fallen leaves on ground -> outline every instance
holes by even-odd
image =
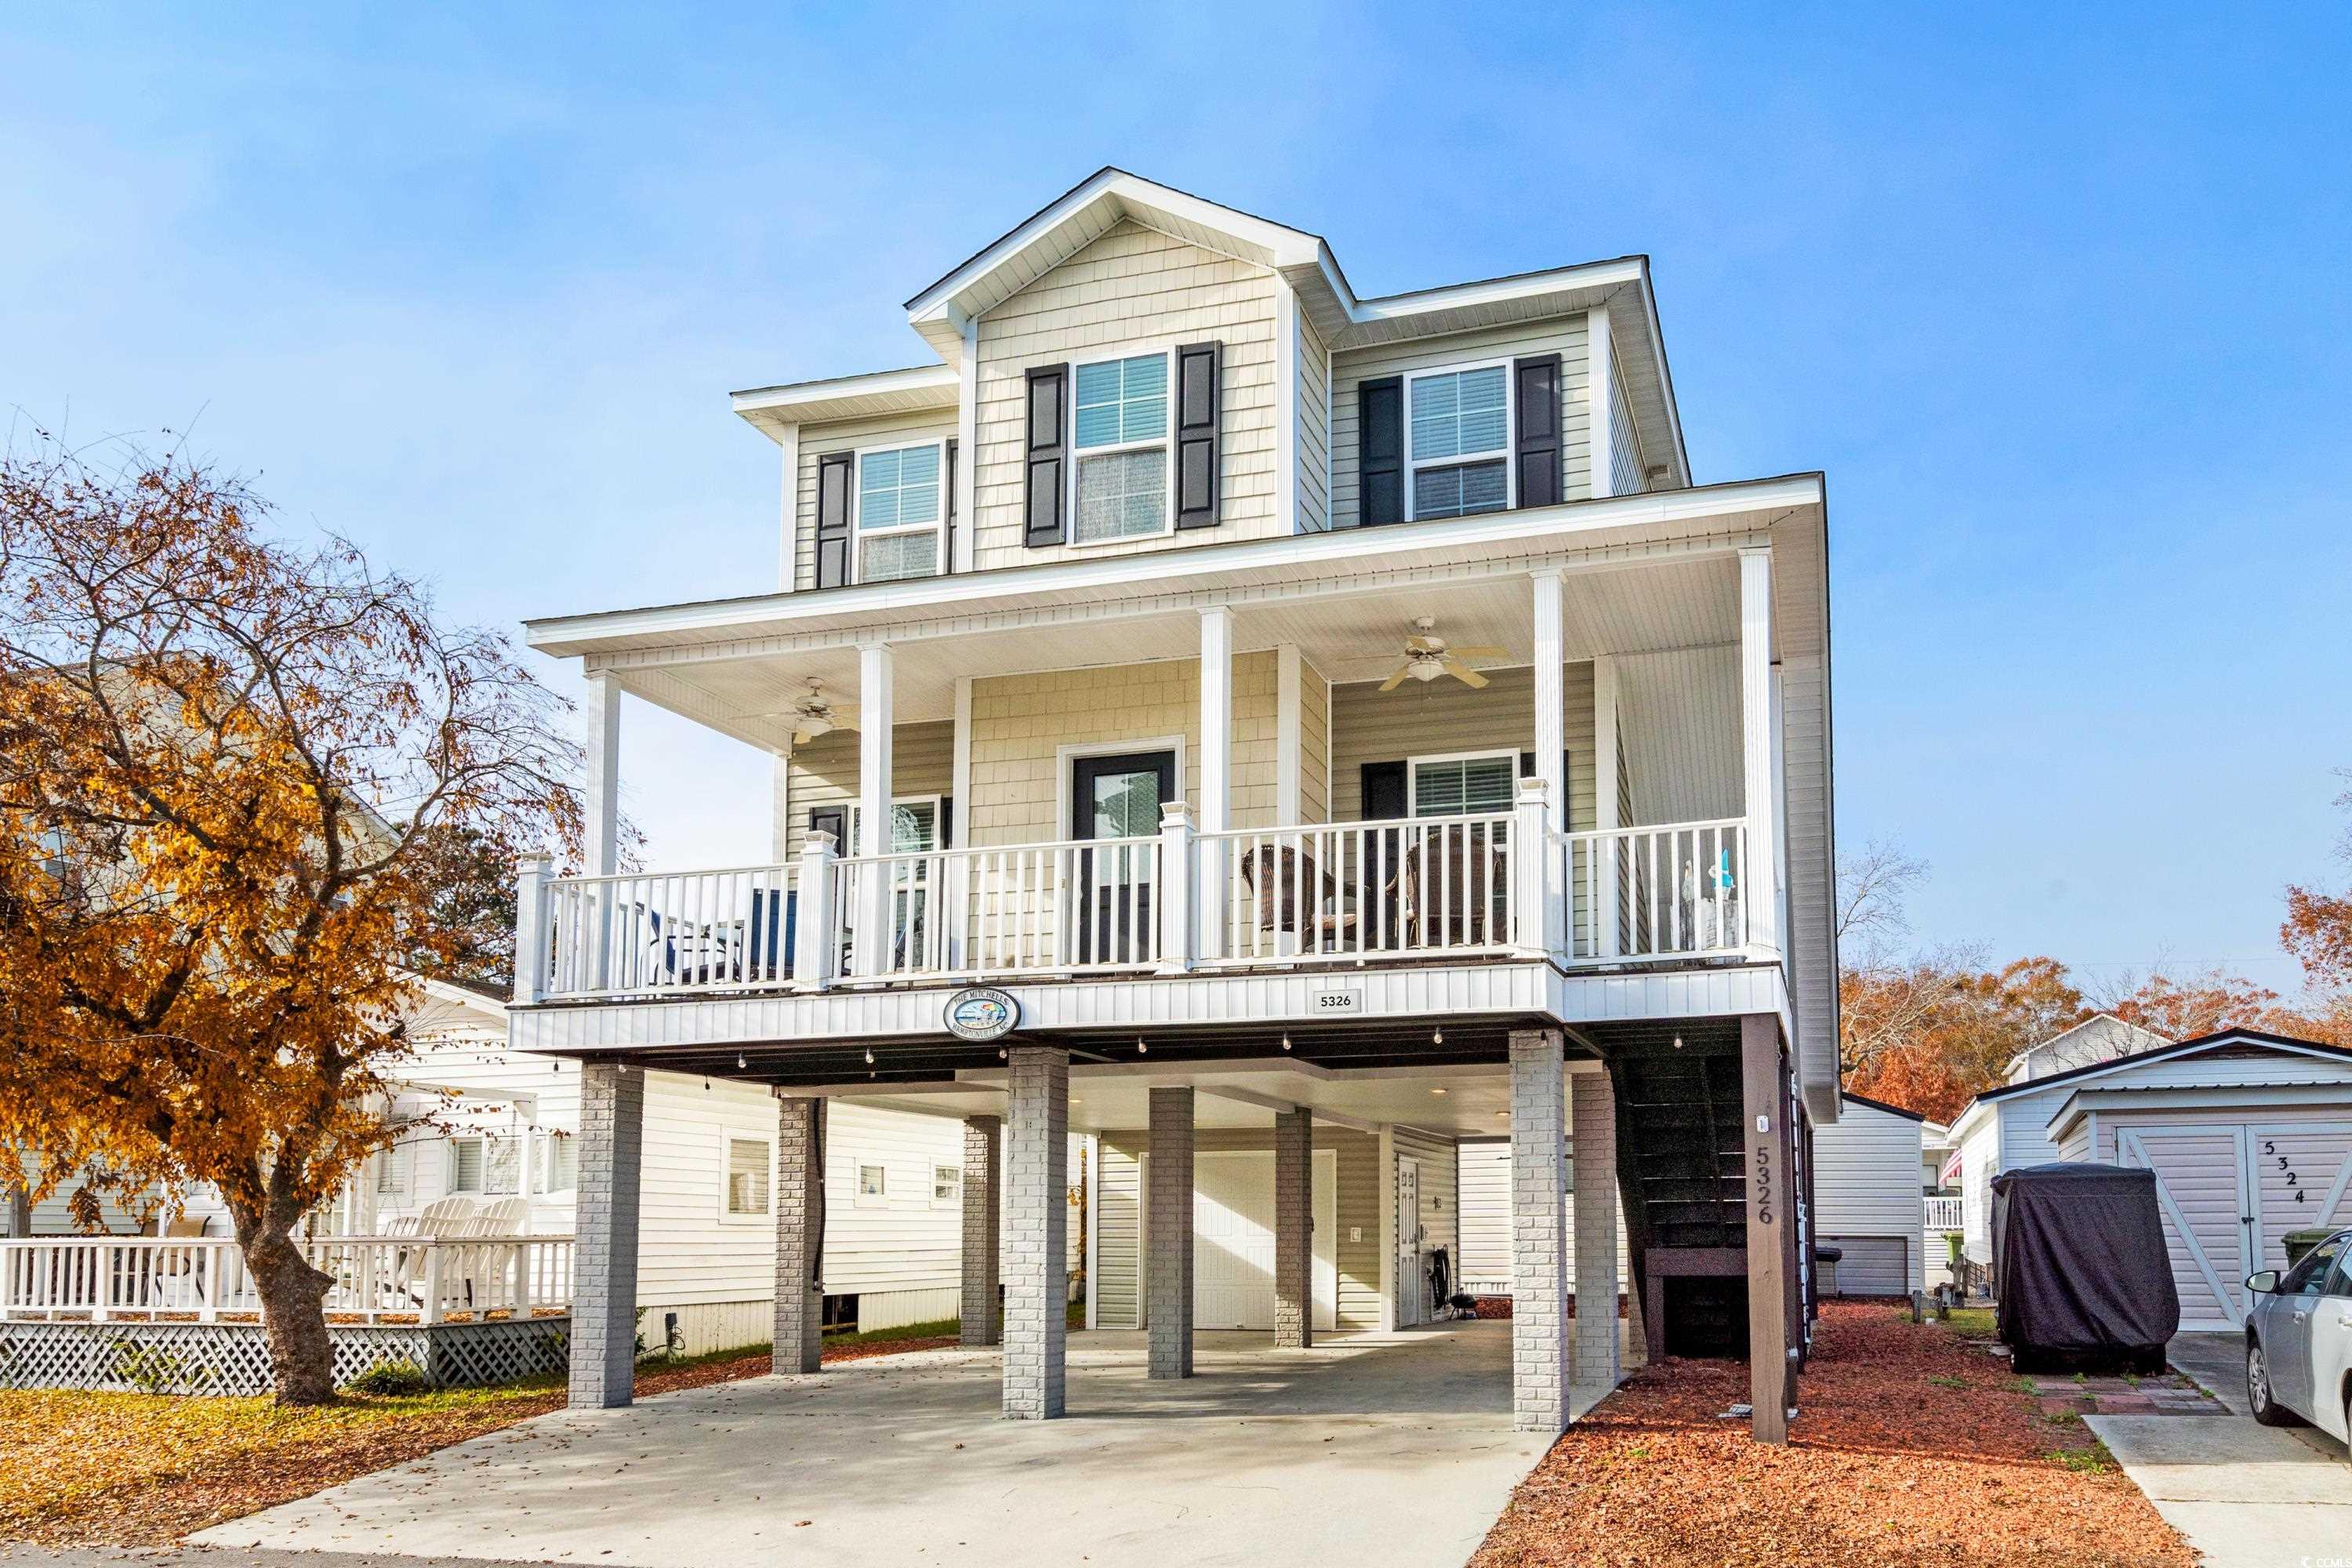
[[[2044,1420],[2007,1364],[1943,1326],[1913,1324],[1901,1308],[1826,1304],[1787,1447],[1755,1445],[1744,1419],[1724,1419],[1723,1411],[1749,1396],[1744,1363],[1675,1360],[1641,1372],[1565,1435],[1519,1488],[1470,1568],[1622,1564],[1815,1564],[1906,1568],[2193,1568],[2196,1557],[2079,1423]]]
[[[334,1407],[279,1410],[268,1398],[205,1398],[51,1390],[0,1392],[0,1539],[58,1544],[160,1545],[201,1529],[297,1499],[558,1408],[564,1403],[560,1384],[544,1382],[508,1388],[452,1390],[409,1397],[348,1395]],[[764,1374],[771,1360],[765,1349],[740,1355],[637,1369],[639,1397]],[[826,1363],[954,1345],[949,1336],[867,1339],[824,1348]]]

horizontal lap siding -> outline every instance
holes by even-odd
[[[1365,1331],[1379,1328],[1381,1258],[1378,1142],[1372,1135],[1318,1122],[1312,1131],[1315,1150],[1332,1152],[1337,1177],[1334,1255],[1338,1274],[1337,1323],[1341,1332]],[[1139,1130],[1102,1133],[1102,1207],[1098,1224],[1099,1257],[1095,1260],[1097,1322],[1104,1328],[1140,1327],[1141,1156],[1148,1148],[1148,1135]],[[1196,1135],[1196,1152],[1271,1151],[1271,1131],[1202,1129]]]
[[[1634,786],[1629,825],[1716,820],[1743,815],[1744,754],[1738,648],[1728,646],[1620,657],[1621,740],[1628,753],[1628,770]]]
[[[1838,1122],[1816,1125],[1814,1185],[1817,1230],[1827,1240],[1881,1238],[1902,1243],[1908,1255],[1908,1283],[1896,1282],[1895,1294],[1925,1289],[1923,1238],[1927,1214],[1921,1179],[1920,1123],[1849,1100]],[[1840,1289],[1853,1294],[1867,1271],[1840,1268]]]
[[[980,319],[975,442],[975,566],[983,570],[1105,553],[1120,554],[1288,532],[1291,520],[1274,496],[1276,279],[1271,272],[1124,221]],[[1211,339],[1223,343],[1220,451],[1221,523],[1214,531],[1083,548],[1024,546],[1025,370],[1034,366],[1097,360]]]
[[[954,439],[958,432],[954,413],[933,410],[874,417],[854,421],[800,426],[793,503],[793,584],[797,589],[815,588],[815,534],[819,460],[825,455],[885,445],[911,445],[925,441]]]
[[[647,1072],[640,1205],[639,1303],[649,1308],[666,1304],[731,1301],[772,1297],[775,1251],[772,1217],[720,1218],[726,1138],[732,1133],[773,1146],[779,1122],[776,1100],[764,1088],[656,1071]]]
[[[1329,526],[1328,488],[1329,479],[1329,383],[1328,353],[1303,310],[1297,314],[1297,362],[1298,369],[1298,395],[1297,531],[1322,531]]]
[[[1586,320],[1580,313],[1573,317],[1511,325],[1342,353],[1333,356],[1330,425],[1330,516],[1333,528],[1357,527],[1360,514],[1358,385],[1363,381],[1460,363],[1559,353],[1561,356],[1562,497],[1571,500],[1591,495]]]
[[[1506,1140],[1463,1142],[1458,1149],[1460,1195],[1460,1274],[1465,1280],[1498,1281],[1507,1292],[1512,1274],[1510,1166],[1510,1145]]]
[[[1637,494],[1647,490],[1646,463],[1621,370],[1611,376],[1611,494],[1615,495]]]
[[[961,1166],[963,1124],[956,1119],[835,1102],[827,1110],[825,1179],[828,1184],[824,1285],[829,1294],[955,1289],[961,1281],[961,1202],[935,1205],[932,1197],[933,1165]],[[885,1199],[881,1206],[866,1206],[859,1198],[859,1166],[877,1163],[885,1167]]]

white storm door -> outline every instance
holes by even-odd
[[[1197,1153],[1195,1157],[1194,1233],[1194,1327],[1198,1330],[1272,1328],[1274,1321],[1275,1214],[1272,1154],[1257,1152]]]
[[[2352,1123],[2276,1123],[2248,1126],[2248,1156],[2252,1173],[2252,1203],[2247,1212],[2253,1236],[2248,1271],[2288,1268],[2283,1238],[2292,1231],[2352,1226]]]
[[[2248,1142],[2243,1125],[2122,1128],[2117,1134],[2120,1162],[2155,1172],[2163,1226],[2180,1305],[2182,1330],[2234,1331],[2244,1322],[2243,1279],[2251,1271],[2252,1195],[2247,1181]]]

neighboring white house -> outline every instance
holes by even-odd
[[[1838,1295],[1906,1297],[1927,1288],[1925,1234],[1927,1210],[1921,1179],[1923,1116],[1849,1092],[1838,1121],[1815,1128],[1815,1174],[1816,1229],[1821,1241],[1843,1249],[1835,1276]]]
[[[2285,1266],[2284,1237],[2291,1231],[2352,1223],[2352,1050],[2248,1030],[2231,1030],[2016,1081],[1979,1096],[1954,1125],[1962,1142],[1967,1232],[1971,1258],[1990,1259],[1990,1178],[2000,1171],[2058,1160],[2122,1164],[2154,1169],[2185,1330],[2234,1331],[2244,1321],[2243,1279],[2254,1270]]]

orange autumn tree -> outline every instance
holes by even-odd
[[[347,542],[296,549],[257,531],[262,506],[244,487],[170,453],[104,469],[46,439],[0,461],[0,1180],[44,1193],[69,1174],[110,1187],[134,1205],[202,1183],[218,1190],[263,1308],[278,1402],[308,1405],[334,1397],[322,1302],[331,1280],[304,1258],[299,1227],[396,1134],[383,1109],[408,1047],[399,1022],[404,963],[436,952],[434,847],[457,833],[497,855],[578,839],[574,747],[562,731],[563,704],[530,679],[499,635],[442,628],[421,585],[373,569]]]

